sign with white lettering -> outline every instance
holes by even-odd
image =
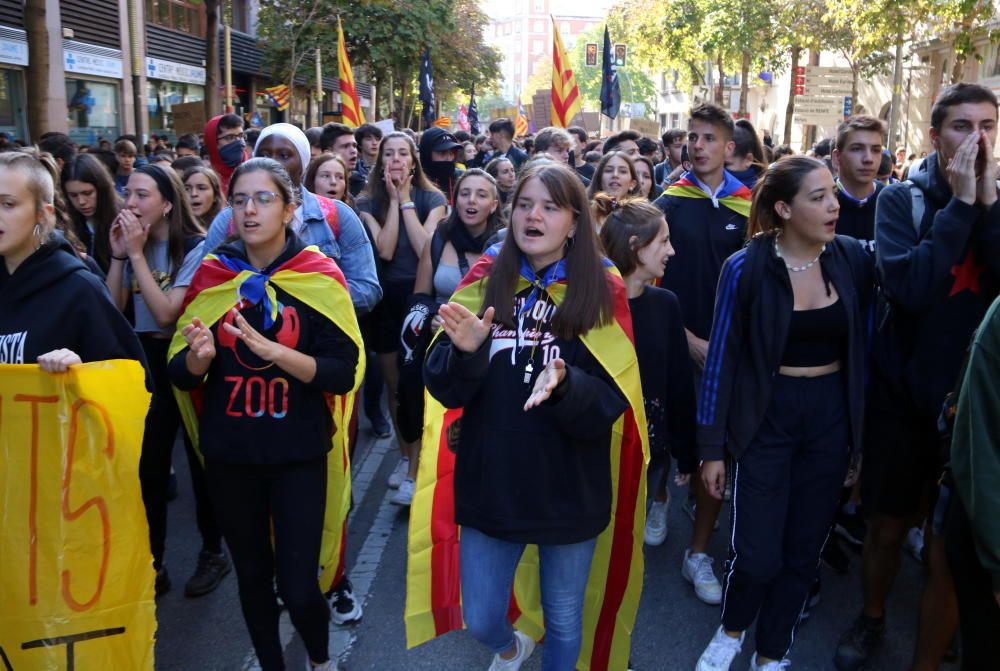
[[[123,75],[123,66],[121,58],[113,58],[67,49],[64,53],[64,68],[67,73],[71,73],[100,76],[121,79]]]
[[[204,85],[206,77],[206,68],[185,64],[150,57],[146,57],[147,76],[152,79]]]

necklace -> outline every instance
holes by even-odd
[[[802,272],[811,268],[817,263],[826,249],[826,244],[824,243],[818,255],[813,259],[804,265],[800,266],[795,266],[788,264],[783,255],[777,238],[775,238],[775,253],[778,258],[782,260],[787,270],[794,273]]]

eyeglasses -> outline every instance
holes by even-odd
[[[226,145],[232,142],[242,140],[244,139],[245,135],[242,131],[238,133],[232,133],[220,136],[217,139],[217,143],[221,146]]]
[[[239,194],[233,197],[230,205],[235,209],[244,209],[251,200],[257,207],[266,207],[276,202],[279,198],[279,194],[267,191],[259,191],[251,195]]]

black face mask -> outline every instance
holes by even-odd
[[[219,149],[219,154],[222,161],[227,167],[234,168],[240,165],[243,161],[246,144],[241,140],[237,140],[229,143]]]
[[[454,175],[456,161],[432,161],[427,162],[425,166],[425,171],[429,179],[439,184],[443,184],[447,185],[447,181]]]

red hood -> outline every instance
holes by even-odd
[[[228,195],[228,189],[230,180],[235,169],[224,164],[220,156],[217,141],[217,127],[223,115],[219,115],[214,117],[207,122],[204,128],[204,141],[213,170],[218,174],[220,181],[223,194]]]

